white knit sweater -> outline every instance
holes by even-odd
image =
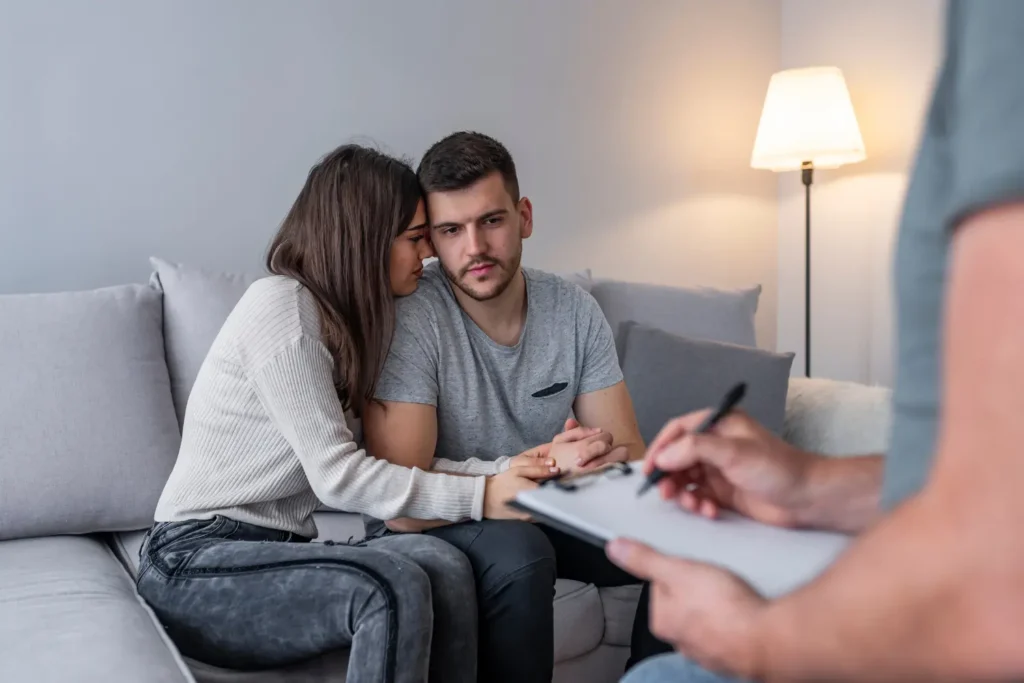
[[[321,340],[319,315],[313,296],[294,279],[273,276],[254,282],[229,316],[209,352],[189,397],[179,456],[156,508],[155,521],[176,521],[207,518],[221,514],[240,521],[314,537],[318,534],[311,514],[322,505],[382,519],[409,517],[456,521],[482,518],[484,476],[458,476],[403,467],[370,457],[355,440],[331,381],[335,362]],[[474,460],[466,462],[435,461],[434,469],[473,475],[495,474],[507,463]]]

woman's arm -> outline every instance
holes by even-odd
[[[507,470],[512,459],[507,456],[502,456],[492,461],[470,458],[464,461],[456,461],[443,458],[433,458],[431,470],[437,472],[443,472],[451,474],[468,475],[472,476],[477,475],[492,476]]]
[[[332,380],[333,360],[320,340],[305,335],[298,338],[250,374],[256,391],[268,414],[296,454],[317,497],[331,507],[387,519],[405,516],[453,521],[482,518],[485,483],[485,477],[468,477],[426,472],[427,467],[401,466],[371,456],[357,446],[347,425]]]

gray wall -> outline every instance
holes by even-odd
[[[85,288],[147,278],[149,254],[214,269],[258,272],[263,251],[316,157],[344,140],[372,141],[415,160],[431,142],[454,129],[475,128],[496,136],[510,146],[519,167],[523,189],[534,202],[538,228],[527,246],[526,263],[550,269],[592,268],[601,276],[652,282],[722,286],[764,285],[757,327],[762,345],[772,347],[776,337],[776,177],[747,167],[767,80],[780,61],[780,3],[766,0],[509,0],[361,1],[177,0],[0,0],[0,293]]]

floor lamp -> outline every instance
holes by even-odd
[[[811,251],[810,194],[814,169],[832,168],[866,159],[865,149],[847,87],[841,71],[835,67],[809,67],[776,72],[770,79],[751,157],[752,168],[780,171],[800,170],[805,192],[805,375],[811,376]]]

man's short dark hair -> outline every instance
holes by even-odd
[[[463,190],[493,172],[500,172],[507,191],[515,203],[519,201],[519,188],[514,162],[507,149],[498,141],[481,133],[471,132],[456,132],[433,144],[424,155],[418,167],[418,177],[425,193]]]

